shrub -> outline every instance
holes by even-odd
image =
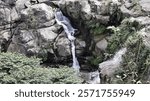
[[[89,29],[90,33],[94,35],[94,36],[103,35],[106,29],[106,26],[102,24],[97,22],[98,21],[91,21],[84,23],[86,24],[88,29]]]
[[[127,47],[127,51],[125,55],[123,55],[123,62],[121,66],[120,65],[120,70],[116,71],[116,72],[113,77],[108,78],[104,81],[107,83],[118,83],[123,84],[125,83],[130,84],[145,83],[149,83],[150,58],[150,48],[146,47],[141,36],[138,30],[142,29],[141,28],[141,26],[135,21],[131,21],[127,19],[125,19],[120,26],[116,27],[109,27],[112,29],[113,33],[113,34],[109,40],[109,43],[107,49],[107,54],[113,54],[122,47]]]
[[[51,84],[56,83],[61,84],[59,83],[66,84],[72,84],[81,83],[82,81],[82,80],[78,78],[75,74],[75,73],[72,68],[69,68],[65,66],[60,66],[60,68],[47,68],[40,66],[40,59],[34,57],[28,58],[25,56],[20,54],[14,53],[0,53],[0,83],[4,84]]]
[[[124,61],[122,65],[123,71],[123,72],[119,74],[119,76],[122,81],[122,83],[146,83],[150,82],[148,80],[149,73],[148,75],[150,61],[149,60],[150,54],[149,56],[150,52],[150,49],[144,45],[143,40],[139,35],[135,35],[133,36],[127,40],[126,44],[128,48],[128,50],[126,54],[124,56]]]
[[[134,35],[137,30],[137,28],[138,30],[140,26],[139,25],[136,21],[133,22],[129,20],[125,19],[126,20],[123,20],[121,25],[117,27],[113,27],[109,29],[112,29],[112,33],[113,33],[111,37],[108,41],[109,41],[108,45],[107,50],[108,53],[113,54],[119,49],[124,46],[125,41],[129,38],[127,37]]]

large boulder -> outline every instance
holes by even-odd
[[[54,39],[56,38],[58,34],[57,34],[59,27],[55,24],[54,13],[52,8],[43,3],[43,4],[32,5],[26,9],[25,9],[20,12],[21,14],[21,20],[23,21],[22,23],[18,25],[18,29],[14,34],[12,38],[12,41],[9,46],[7,51],[14,52],[18,52],[29,56],[33,56],[34,55],[47,57],[48,52],[49,53],[53,53],[52,48],[53,42],[54,44]]]
[[[53,56],[55,57],[57,53],[58,58],[61,57],[66,58],[71,55],[70,48],[70,42],[64,32],[62,32],[64,37],[58,37],[62,35],[62,34],[60,34],[62,30],[61,26],[56,23],[54,16],[55,10],[50,4],[48,0],[39,0],[41,1],[33,0],[18,0],[15,2],[10,2],[10,0],[5,1],[5,2],[1,1],[4,5],[4,9],[0,8],[0,13],[1,13],[0,17],[1,21],[0,24],[4,26],[0,26],[0,27],[4,30],[0,31],[0,47],[1,51],[6,52],[6,51],[11,52],[18,52],[24,54],[28,56],[37,56],[46,60],[49,58],[53,61],[53,57],[49,57],[49,56]],[[85,46],[85,42],[77,39],[76,43],[77,45],[77,53],[82,53]],[[9,4],[14,3],[13,7],[7,6],[5,5]],[[10,29],[12,30],[10,32],[9,28]]]
[[[140,0],[139,3],[141,5],[142,9],[143,10],[147,13],[150,13],[150,8],[149,4],[150,6],[150,1],[148,0]]]
[[[59,56],[63,57],[70,56],[71,56],[71,47],[70,40],[68,39],[66,34],[64,33],[66,32],[62,32],[57,38],[54,44],[55,44],[55,48],[57,51]],[[83,41],[80,39],[76,39],[75,43],[76,47],[76,53],[78,54],[82,54],[86,44],[85,45],[85,41]]]
[[[24,20],[25,24],[26,22],[27,27],[32,28],[47,27],[54,25],[55,21],[54,16],[53,8],[43,3],[41,4],[39,4],[33,5],[29,7],[28,8],[21,11],[21,19]]]
[[[52,31],[51,28],[52,27],[46,27],[48,28],[44,28],[36,30],[19,30],[17,34],[13,36],[11,44],[9,46],[7,51],[14,52],[18,52],[29,56],[32,55],[30,56],[37,55],[42,55],[46,56],[48,51],[49,52],[51,53],[52,45],[53,42],[57,35],[57,34]]]
[[[60,8],[69,16],[73,19],[81,19],[85,21],[88,21],[92,19],[98,20],[106,24],[107,24],[109,20],[109,16],[108,18],[110,12],[108,11],[112,9],[111,8],[109,5],[111,2],[112,1],[107,1],[101,0],[103,1],[95,0],[81,0],[83,1],[79,0],[61,0],[59,3]]]

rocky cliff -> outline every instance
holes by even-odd
[[[64,65],[71,66],[72,62],[70,46],[70,42],[67,37],[62,27],[56,21],[54,16],[57,9],[60,9],[63,13],[70,21],[72,26],[77,30],[75,34],[76,39],[75,43],[76,47],[76,52],[79,63],[81,67],[80,71],[87,73],[91,73],[91,76],[86,78],[92,80],[92,73],[99,70],[101,77],[101,82],[106,83],[149,83],[150,77],[150,68],[149,70],[150,62],[150,50],[150,34],[149,36],[150,28],[150,16],[149,18],[150,10],[150,0],[0,0],[0,52],[15,52],[23,54],[29,57],[35,56],[42,59],[42,65]],[[117,64],[118,61],[112,62],[113,59],[117,53],[121,48],[125,48],[128,50],[123,54],[121,56],[121,61]],[[105,65],[106,61],[108,63]]]

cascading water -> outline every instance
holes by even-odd
[[[68,18],[64,16],[62,12],[59,10],[57,10],[55,14],[55,18],[57,23],[62,26],[67,36],[70,41],[71,45],[71,49],[73,61],[73,63],[72,67],[78,72],[79,72],[80,66],[75,53],[75,36],[74,38],[75,30],[77,30],[73,28]]]
[[[80,66],[75,53],[75,38],[74,36],[76,29],[73,28],[68,18],[64,16],[62,12],[59,10],[57,10],[55,14],[55,18],[57,23],[62,26],[67,36],[70,41],[71,47],[71,51],[72,55],[73,63],[72,67],[76,70],[77,74],[78,72],[79,74]],[[88,83],[94,84],[96,83],[100,83],[100,81],[99,72],[97,71],[93,72],[87,73],[82,72],[82,74],[80,71],[80,77],[84,78],[87,82]]]
[[[119,65],[120,67],[122,60],[123,62],[122,56],[126,53],[127,49],[128,48],[122,48],[117,52],[116,53],[112,59],[105,61],[99,64],[99,68],[101,69],[101,73],[104,75],[111,76],[114,74],[117,69],[118,71]]]
[[[120,64],[122,61],[122,55],[124,55],[126,53],[127,49],[128,48],[121,48],[114,56],[112,62],[113,60],[115,64],[116,63]]]

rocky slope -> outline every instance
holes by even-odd
[[[149,18],[150,10],[149,6],[150,4],[150,0],[85,0],[0,0],[0,52],[18,52],[25,55],[29,57],[34,56],[41,58],[44,62],[44,63],[49,65],[56,64],[61,64],[71,66],[72,61],[70,49],[70,43],[66,36],[65,32],[63,30],[62,26],[58,25],[56,22],[54,15],[57,8],[60,8],[64,15],[69,18],[73,27],[77,29],[77,32],[75,33],[76,39],[76,51],[79,62],[81,66],[81,71],[92,72],[96,71],[100,68],[102,79],[105,83],[139,83],[137,82],[147,83],[150,78],[149,73],[149,62],[150,37],[149,33],[150,29],[150,16]],[[112,59],[116,52],[122,48],[127,47],[127,52],[122,55],[123,62],[120,65],[114,64],[115,66],[114,72],[110,71],[112,67],[112,65],[109,65],[105,68],[101,67],[104,62]],[[91,75],[88,79],[92,79]],[[134,75],[129,73],[134,72]],[[133,82],[127,82],[130,81],[135,81]],[[124,61],[127,59],[129,61]]]

